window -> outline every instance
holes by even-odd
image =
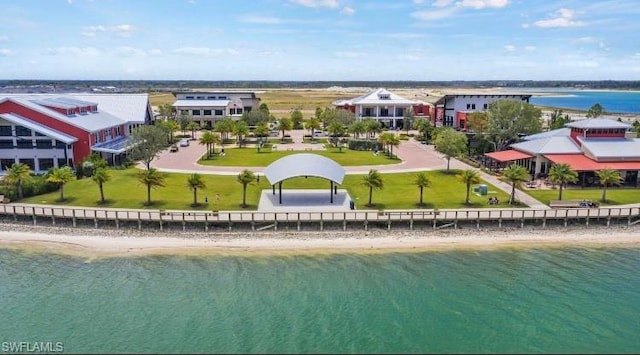
[[[244,107],[244,111],[247,112],[251,112],[252,108],[251,106],[247,106],[249,107]]]
[[[214,96],[207,96],[207,99],[210,100],[214,100],[217,98]]]
[[[91,106],[91,112],[95,112],[94,113],[98,111],[97,108],[97,106]]]
[[[42,158],[40,159],[39,160],[39,166],[40,170],[49,170],[49,169],[54,167],[54,159],[48,158]]]
[[[236,111],[237,114],[242,114],[243,110],[242,108],[237,108]]]
[[[467,103],[466,105],[466,109],[469,110],[471,108],[471,104]]]
[[[15,160],[13,159],[0,159],[0,170],[6,170],[9,168],[14,164],[15,164]]]
[[[11,126],[0,126],[0,136],[12,136],[12,131]]]
[[[474,103],[475,104],[471,104],[471,109],[474,110],[476,109],[476,104]]]
[[[227,98],[227,96],[218,96],[218,99],[221,100],[226,100]]]
[[[23,164],[25,164],[30,167],[31,170],[35,170],[35,163],[34,159],[19,159],[19,162]]]
[[[31,130],[25,127],[17,125],[15,128],[16,128],[16,135],[19,136],[31,136],[32,134]]]
[[[42,137],[46,135],[39,132],[35,131],[34,132],[35,136],[39,136]]]
[[[80,114],[86,114],[87,112],[86,107],[80,107]]]
[[[199,116],[200,114],[200,110],[192,110],[192,115],[195,116]]]
[[[51,149],[52,147],[52,141],[50,140],[36,140],[36,148],[41,149]]]
[[[223,110],[216,109],[215,111],[215,115],[218,116],[222,116],[223,114]]]
[[[194,96],[186,96],[186,99],[194,99]]]
[[[204,100],[205,98],[205,96],[197,96],[196,99],[200,100]]]
[[[403,108],[396,108],[395,116],[398,117],[400,117],[404,115],[404,111]]]
[[[55,141],[55,148],[58,149],[64,149],[66,148],[66,144],[63,142],[59,141]]]
[[[13,140],[0,140],[0,149],[14,149]]]
[[[21,139],[17,140],[17,148],[20,149],[32,149],[33,147],[33,142],[30,140],[19,140]],[[50,145],[49,147],[51,147]]]
[[[488,105],[486,102],[483,106],[484,111],[485,110],[488,109]]]
[[[75,110],[71,109],[70,108],[67,112],[67,115],[70,116],[74,115],[75,114]]]
[[[389,110],[387,108],[384,108],[380,109],[380,116],[383,117],[388,117],[389,115]]]
[[[203,115],[206,116],[211,116],[212,112],[213,111],[209,109],[205,109],[204,111],[203,109]]]

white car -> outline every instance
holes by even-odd
[[[317,137],[326,137],[327,135],[327,133],[321,130],[315,130],[314,132],[314,136]]]
[[[179,146],[182,147],[188,147],[189,145],[189,140],[187,139],[181,139],[179,143]]]

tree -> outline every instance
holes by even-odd
[[[466,185],[466,193],[465,204],[468,205],[470,204],[470,193],[471,185],[480,183],[481,181],[480,176],[477,170],[468,169],[461,172],[458,176],[459,180]]]
[[[150,168],[150,164],[166,146],[166,138],[164,132],[156,126],[142,125],[133,130],[130,137],[130,157],[134,160],[140,160],[144,165],[148,171]]]
[[[426,143],[432,134],[432,133],[434,129],[433,125],[431,121],[421,117],[417,119],[416,119],[414,123],[415,128],[418,130],[422,137],[424,142]]]
[[[195,140],[195,131],[200,127],[198,123],[194,121],[190,121],[185,127],[186,129],[191,131],[191,139],[194,140]]]
[[[571,122],[571,120],[568,114],[564,115],[562,110],[555,110],[551,113],[549,125],[549,130],[553,130],[561,128],[563,128],[566,124]]]
[[[173,119],[175,117],[176,109],[172,105],[168,103],[164,103],[164,104],[159,105],[158,109],[161,116],[165,118],[167,120]]]
[[[193,202],[192,206],[194,207],[198,206],[197,195],[198,188],[199,189],[206,189],[206,184],[201,175],[197,173],[193,173],[188,177],[187,182],[187,187],[191,190],[193,191]]]
[[[262,123],[268,123],[270,118],[268,111],[256,110],[249,111],[245,111],[243,112],[241,120],[245,122],[250,126],[256,126]]]
[[[602,202],[606,202],[606,194],[608,186],[613,185],[611,184],[620,185],[623,180],[621,176],[619,171],[605,168],[597,171],[595,173],[600,183],[603,187],[603,190],[601,200]]]
[[[315,142],[315,131],[319,129],[320,129],[320,124],[321,124],[320,120],[316,117],[314,116],[307,120],[305,124],[305,128],[311,132],[311,140]]]
[[[342,109],[335,109],[335,114],[334,112],[333,120],[337,121],[343,125],[345,127],[350,126],[353,122],[357,121],[354,113],[348,110]]]
[[[8,183],[15,184],[18,195],[18,199],[23,199],[23,189],[22,189],[24,182],[29,181],[31,178],[32,171],[30,167],[23,163],[14,164],[11,167],[7,168],[7,174],[5,178]]]
[[[293,123],[291,119],[284,117],[286,118],[281,118],[278,124],[278,128],[277,129],[282,132],[282,140],[284,140],[286,131],[291,130],[293,125]]]
[[[551,182],[559,184],[559,195],[558,199],[562,201],[562,197],[563,189],[567,183],[575,183],[578,178],[578,173],[574,170],[566,163],[556,164],[550,168],[548,177]]]
[[[105,201],[103,186],[104,184],[105,183],[111,180],[111,176],[109,172],[106,167],[101,167],[96,169],[95,168],[94,172],[91,177],[92,181],[93,181],[98,185],[100,194],[101,201],[102,205]]]
[[[304,117],[302,113],[299,109],[298,109],[297,108],[291,112],[290,118],[292,122],[293,129],[302,129],[303,127],[303,123]]]
[[[587,112],[586,117],[589,118],[596,118],[604,114],[605,112],[604,108],[601,104],[597,103],[592,106],[591,106]]]
[[[346,130],[342,123],[336,120],[335,120],[331,122],[327,128],[327,131],[331,137],[331,142],[334,146],[338,146],[339,144],[340,137],[344,134]]]
[[[269,128],[267,122],[261,122],[255,127],[254,132],[254,134],[258,137],[264,137],[268,136],[269,132]]]
[[[384,184],[381,176],[379,172],[375,169],[371,169],[368,174],[364,176],[361,184],[369,189],[369,195],[368,202],[366,206],[369,207],[373,206],[372,203],[372,198],[373,190],[376,190],[384,188]]]
[[[68,165],[63,167],[56,167],[49,169],[46,175],[46,181],[54,184],[59,186],[60,192],[60,196],[59,201],[64,201],[64,185],[69,182],[75,179],[75,175],[72,169]]]
[[[230,118],[226,117],[215,124],[214,131],[220,133],[223,142],[228,140],[229,138],[229,134],[233,132],[235,124],[233,120]]]
[[[237,174],[237,180],[243,187],[243,195],[241,207],[244,208],[248,207],[247,206],[246,201],[246,192],[247,186],[255,181],[256,177],[254,173],[248,169],[244,169],[238,176]]]
[[[215,152],[215,144],[220,144],[221,140],[219,135],[207,130],[201,136],[199,140],[199,144],[201,145],[205,145],[207,149],[207,159],[211,158],[212,151]]]
[[[193,121],[193,117],[185,112],[184,110],[178,117],[177,121],[181,130],[183,135],[184,135],[188,124]]]
[[[246,122],[242,121],[237,121],[234,126],[234,130],[233,132],[236,137],[238,145],[243,148],[245,136],[249,134],[249,128]]]
[[[363,120],[365,127],[365,131],[367,135],[367,138],[374,138],[376,134],[382,132],[382,127],[380,123],[376,120],[369,117]]]
[[[516,164],[512,164],[503,170],[500,180],[509,183],[512,187],[509,200],[510,205],[515,202],[515,194],[516,188],[520,188],[523,182],[530,181],[531,177],[525,167]]]
[[[165,178],[163,174],[154,168],[150,168],[146,170],[141,170],[138,174],[138,181],[142,184],[146,186],[147,190],[147,200],[145,205],[150,206],[151,204],[151,189],[157,189],[165,186]]]
[[[366,129],[365,125],[363,121],[356,121],[350,125],[348,131],[353,134],[355,139],[357,139],[362,135],[366,133]]]
[[[178,122],[174,120],[169,120],[164,122],[164,124],[169,133],[169,143],[173,143],[174,141],[174,136],[175,132],[179,130],[180,126]]]
[[[267,115],[265,116],[269,117],[270,116],[270,112],[267,104],[263,102],[264,103],[261,103],[258,110]]]
[[[409,130],[412,129],[413,124],[415,116],[412,107],[408,107],[410,108],[405,109],[403,113],[403,127],[405,130],[407,135],[409,134]]]
[[[435,146],[435,150],[445,155],[447,162],[447,172],[450,168],[450,159],[459,156],[465,152],[467,148],[467,138],[464,133],[455,131],[452,127],[446,127],[438,132],[434,141]]]
[[[430,181],[427,176],[428,175],[424,172],[419,172],[416,176],[414,182],[415,185],[419,187],[420,194],[419,195],[419,206],[423,206],[424,205],[423,200],[423,190],[424,188],[429,186],[430,185]]]
[[[380,144],[384,146],[387,151],[389,156],[393,158],[393,146],[397,146],[401,143],[399,139],[394,133],[390,132],[384,132],[379,135],[378,140]]]
[[[541,118],[542,114],[541,110],[525,102],[510,100],[498,100],[491,103],[487,112],[487,130],[486,128],[487,139],[495,145],[496,151],[504,150],[508,144],[517,140],[520,135],[528,135],[542,132]]]
[[[488,124],[488,118],[486,112],[479,111],[475,111],[467,114],[467,124],[468,130],[477,133],[482,133],[486,132]]]

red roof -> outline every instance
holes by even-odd
[[[493,159],[501,162],[512,161],[516,160],[532,158],[532,155],[515,150],[503,150],[505,151],[500,151],[489,153],[485,153],[485,155]]]
[[[549,154],[543,156],[552,162],[557,164],[564,163],[569,165],[573,169],[577,171],[595,171],[603,169],[624,170],[632,170],[630,171],[640,170],[640,161],[627,161],[599,162],[591,159],[581,154]]]

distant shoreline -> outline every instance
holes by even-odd
[[[0,226],[0,249],[22,250],[92,258],[155,255],[208,255],[212,254],[235,255],[251,255],[260,254],[275,255],[369,253],[416,252],[470,249],[475,250],[492,250],[502,248],[519,248],[589,246],[594,247],[640,247],[640,227],[592,227],[588,228],[506,229],[488,230],[464,229],[432,231],[398,231],[390,233],[386,231],[331,232],[237,233],[156,233],[133,231],[93,230],[52,227],[38,227],[11,225]]]

